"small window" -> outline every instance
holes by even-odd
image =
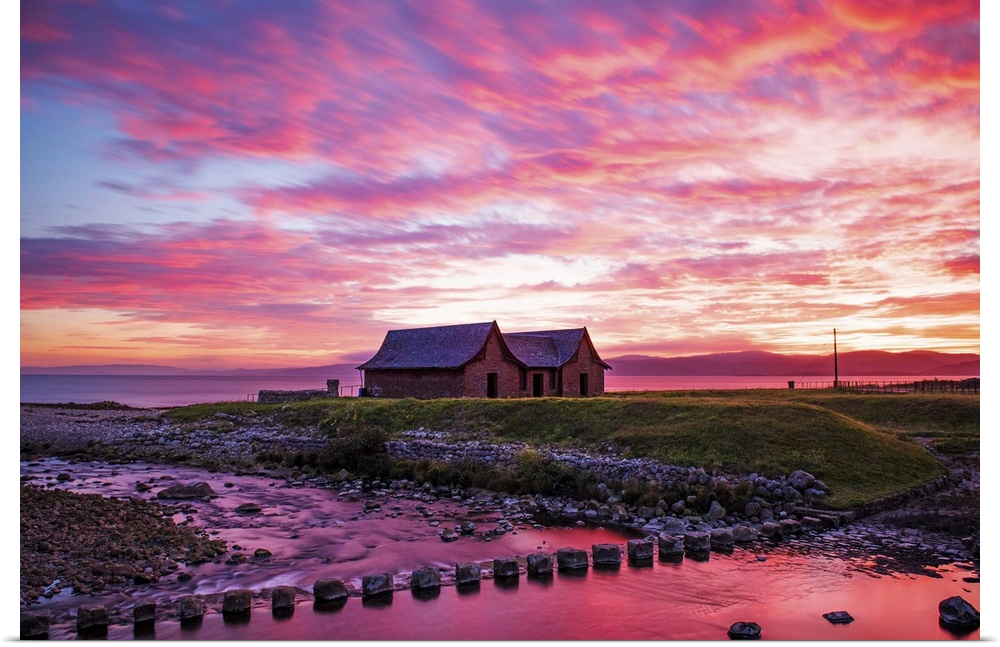
[[[555,390],[556,386],[556,371],[552,370],[549,375],[549,390]]]
[[[520,389],[523,391],[527,389],[527,374],[526,370],[520,368]]]

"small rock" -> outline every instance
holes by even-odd
[[[20,619],[20,639],[27,639],[44,638],[48,636],[51,618],[49,610],[39,611],[22,612]]]
[[[376,573],[363,576],[362,581],[362,596],[367,597],[384,594],[392,593],[393,589],[393,579],[391,573],[385,572],[380,573]]]
[[[133,608],[133,621],[136,626],[144,623],[151,623],[155,621],[156,604],[154,600],[144,599],[137,602]]]
[[[823,617],[833,624],[846,624],[854,621],[854,619],[847,611],[837,611],[823,614]]]
[[[205,614],[205,603],[199,596],[189,595],[181,598],[179,604],[179,613],[181,622],[199,619]]]
[[[751,622],[745,622],[741,621],[733,624],[728,631],[728,637],[733,640],[759,640],[761,636],[761,628],[757,623]]]
[[[527,572],[531,575],[536,575],[551,574],[553,571],[553,562],[552,555],[544,553],[534,553],[527,556]]]
[[[442,531],[438,534],[443,542],[449,542],[456,541],[459,537],[457,533],[453,529],[447,528]]]
[[[711,546],[711,536],[708,532],[692,531],[684,534],[683,538],[685,551],[695,553],[706,553],[710,552]]]
[[[441,578],[440,569],[433,567],[426,567],[416,569],[412,572],[410,581],[411,589],[415,591],[439,589],[441,585]]]
[[[940,622],[949,628],[960,630],[972,630],[980,626],[980,612],[961,596],[953,596],[939,602],[939,608]]]
[[[325,602],[330,602],[348,598],[348,592],[345,585],[341,580],[332,578],[324,578],[315,582],[313,588],[315,600],[320,603]]]
[[[246,515],[259,514],[262,510],[261,506],[256,503],[250,502],[239,505],[235,510],[235,511],[240,514]]]
[[[470,584],[479,582],[481,578],[481,566],[477,563],[461,563],[456,565],[456,585]]]
[[[660,556],[670,556],[683,555],[684,549],[684,541],[683,536],[671,534],[665,532],[660,534],[657,539],[658,549]]]
[[[565,547],[557,550],[556,555],[558,570],[569,570],[586,569],[589,565],[586,551],[570,547]]]
[[[223,614],[242,614],[250,611],[252,602],[252,592],[248,589],[238,589],[225,592],[223,602]]]
[[[79,608],[77,614],[77,628],[78,632],[91,632],[106,629],[109,623],[107,608],[103,605],[84,605]]]
[[[629,560],[652,560],[654,552],[654,542],[643,539],[633,539],[627,541],[627,552]]]
[[[519,565],[516,558],[497,558],[493,560],[493,572],[494,578],[514,578],[519,576]]]
[[[169,486],[158,492],[156,496],[160,499],[174,499],[178,500],[193,499],[216,496],[211,487],[205,482],[195,482],[187,484],[180,484]]]
[[[294,608],[296,592],[293,586],[282,585],[274,588],[271,594],[271,601],[272,609],[283,609]]]
[[[619,546],[615,544],[606,543],[604,544],[592,544],[592,550],[593,562],[595,566],[616,566],[621,564],[621,552]]]

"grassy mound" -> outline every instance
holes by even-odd
[[[193,420],[222,410],[234,414],[249,409],[279,412],[287,425],[315,425],[335,438],[340,430],[358,427],[375,428],[391,434],[423,427],[495,442],[514,440],[539,444],[597,447],[612,445],[630,455],[652,457],[670,464],[716,467],[726,472],[778,476],[802,468],[826,482],[834,492],[827,503],[840,508],[857,505],[933,480],[945,472],[939,462],[911,438],[915,436],[935,436],[942,445],[965,450],[978,446],[979,424],[978,397],[942,395],[853,395],[822,391],[748,390],[734,391],[647,392],[583,399],[545,398],[498,400],[476,399],[441,399],[437,400],[344,398],[283,405],[236,403],[182,408],[167,414],[180,420]]]

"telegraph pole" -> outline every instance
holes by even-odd
[[[838,364],[837,347],[836,334],[837,332],[835,328],[833,331],[834,337],[834,368],[835,372],[834,383],[834,388],[839,388],[839,373]]]

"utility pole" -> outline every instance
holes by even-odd
[[[835,372],[834,383],[834,388],[839,388],[839,373],[838,364],[837,347],[836,334],[837,332],[835,328],[833,331],[834,337],[834,368]]]

